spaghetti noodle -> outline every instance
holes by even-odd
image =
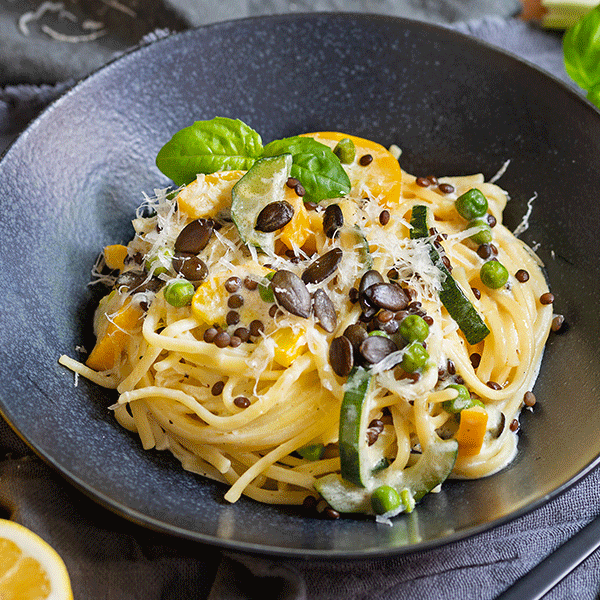
[[[349,393],[349,374],[359,369],[368,374],[355,460],[369,462],[369,473],[399,473],[425,459],[426,449],[446,440],[459,441],[451,466],[451,477],[478,478],[497,472],[513,460],[518,443],[515,429],[525,394],[532,389],[552,320],[552,306],[539,301],[548,290],[539,259],[501,223],[508,194],[482,176],[418,178],[400,170],[397,158],[378,144],[350,136],[324,133],[311,136],[334,149],[341,139],[351,139],[357,152],[351,163],[343,164],[353,187],[343,198],[325,199],[315,206],[303,202],[297,181],[288,180],[266,204],[285,203],[292,208],[292,219],[274,230],[272,248],[258,247],[243,240],[231,214],[232,189],[245,175],[245,171],[226,171],[202,175],[175,194],[160,190],[133,222],[136,235],[126,248],[107,247],[99,267],[112,266],[112,290],[101,302],[94,321],[97,344],[85,365],[63,355],[61,362],[79,374],[119,393],[113,409],[118,423],[138,434],[145,449],[171,450],[184,468],[227,484],[226,501],[235,502],[243,494],[265,503],[301,504],[319,488],[318,480],[344,471],[343,461],[353,460],[340,447],[342,404]],[[463,326],[439,299],[447,278],[451,277],[464,298],[490,332],[483,339],[468,343]],[[477,189],[487,201],[484,224],[469,222],[457,212],[457,199]],[[483,265],[494,261],[507,269],[508,279],[496,287],[483,284]],[[183,232],[192,222],[207,240],[201,250],[181,251]],[[413,235],[415,207],[426,207],[427,231],[420,237]],[[173,282],[182,283],[183,296],[173,296]],[[309,315],[298,308],[307,291]],[[418,345],[416,364],[406,357]],[[346,485],[373,488],[369,482]]]

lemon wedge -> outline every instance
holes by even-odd
[[[73,596],[69,576],[64,562],[54,549],[36,534],[21,525],[9,520],[0,519],[0,599],[5,600],[72,600]]]

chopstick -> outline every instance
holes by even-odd
[[[600,515],[578,532],[510,587],[498,596],[495,600],[539,600],[554,587],[600,546]]]

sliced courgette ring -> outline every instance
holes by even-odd
[[[473,305],[464,293],[442,261],[438,250],[430,243],[430,257],[435,266],[442,272],[442,288],[439,293],[440,300],[450,315],[455,321],[469,343],[473,345],[481,341],[491,332]],[[422,205],[415,205],[412,210],[411,219],[411,239],[424,238],[430,236],[427,224],[427,207]]]
[[[456,461],[458,450],[457,440],[451,439],[445,441],[441,440],[430,443],[414,465],[401,471],[391,471],[387,469],[371,476],[367,488],[357,485],[343,478],[338,474],[330,474],[318,479],[315,484],[315,488],[331,507],[342,513],[359,513],[374,514],[371,504],[371,497],[374,490],[381,485],[388,485],[394,487],[402,497],[409,496],[413,501],[404,502],[396,509],[384,516],[391,517],[403,512],[411,512],[414,503],[420,500],[438,485],[444,482],[451,472]]]
[[[259,159],[236,184],[232,189],[231,217],[238,230],[240,237],[245,244],[254,246],[269,254],[274,254],[275,232],[263,232],[255,229],[258,216],[267,205],[284,199],[284,187],[290,175],[292,160],[291,153]]]

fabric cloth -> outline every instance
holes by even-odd
[[[449,599],[483,600],[492,599],[595,517],[600,501],[600,472],[596,472],[550,503],[508,524],[463,541],[430,550],[397,557],[359,562],[333,562],[269,559],[227,552],[153,532],[128,522],[94,503],[59,477],[28,449],[4,422],[0,422],[0,516],[9,517],[36,531],[63,556],[71,576],[75,598],[90,600],[185,600],[189,599],[228,600],[277,599],[286,600]],[[136,43],[148,43],[167,32],[235,16],[306,10],[363,10],[431,20],[445,24],[517,54],[573,86],[563,67],[560,34],[545,32],[511,17],[518,6],[512,1],[401,0],[290,2],[283,0],[236,0],[230,3],[208,3],[183,0],[114,0],[47,2],[0,0],[0,40],[11,42],[0,47],[0,144],[7,144],[38,112],[79,77]],[[546,596],[551,600],[593,600],[600,596],[600,556],[594,554]],[[45,32],[58,30],[64,35],[90,35],[106,26],[111,31],[87,42],[61,42]],[[119,31],[132,13],[145,15],[137,30]],[[69,44],[70,54],[51,56],[50,47]],[[120,12],[120,21],[110,11]]]

